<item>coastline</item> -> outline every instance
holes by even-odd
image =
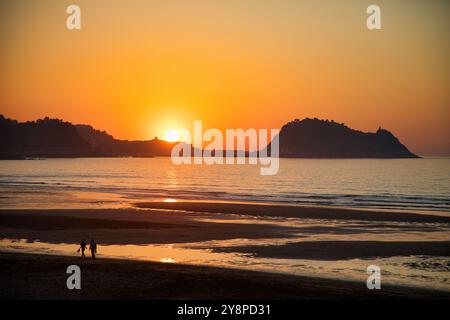
[[[198,266],[113,259],[104,259],[94,260],[52,255],[47,255],[8,253],[0,253],[0,262],[2,266],[0,273],[0,299],[10,300],[17,299],[47,300],[122,299],[153,300],[163,299],[176,300],[212,300],[221,299],[244,300],[343,300],[394,300],[417,299],[450,300],[450,292],[397,286],[383,286],[381,290],[368,290],[364,283],[269,273]],[[68,290],[66,286],[67,275],[65,272],[68,266],[74,264],[79,265],[82,271],[81,290]]]
[[[134,206],[141,209],[146,209],[188,211],[202,213],[218,213],[239,214],[257,216],[266,216],[292,218],[325,219],[365,220],[370,221],[385,221],[426,222],[450,222],[450,216],[444,214],[447,212],[417,211],[397,210],[389,209],[361,208],[331,206],[311,205],[297,205],[293,204],[225,201],[184,201],[144,201],[134,203]]]
[[[187,265],[191,268],[220,268],[232,272],[261,272],[292,277],[318,278],[322,281],[345,279],[355,281],[366,290],[365,280],[367,276],[365,269],[370,262],[395,264],[408,269],[406,274],[399,274],[407,281],[386,280],[385,285],[402,286],[406,285],[414,290],[443,290],[449,292],[444,273],[449,271],[448,258],[450,254],[450,218],[436,215],[350,210],[331,208],[249,204],[190,202],[148,202],[129,209],[0,209],[0,251],[2,256],[13,255],[12,264],[16,263],[15,259],[26,253],[35,258],[37,254],[46,253],[50,256],[79,261],[76,252],[80,239],[94,238],[100,245],[100,255],[98,261],[125,259],[129,262],[156,263],[163,260],[171,265]],[[423,272],[441,277],[439,285],[430,288],[426,281],[418,282],[413,278],[422,276]],[[331,263],[329,270],[322,270],[318,262]],[[358,269],[357,277],[348,276],[347,270]],[[297,267],[312,262],[312,269]],[[426,257],[415,260],[407,257]],[[398,260],[403,257],[410,260]],[[333,269],[340,270],[333,274]]]

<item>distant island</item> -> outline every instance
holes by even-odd
[[[366,133],[352,129],[342,124],[337,123],[332,120],[325,120],[306,118],[302,120],[297,119],[286,124],[282,128],[280,132],[280,157],[305,158],[418,158],[418,156],[409,151],[392,133],[385,129],[380,128],[374,133]]]
[[[98,130],[89,125],[76,125],[57,119],[44,118],[34,121],[20,122],[0,116],[0,159],[17,159],[39,157],[141,157],[170,156],[172,148],[177,142],[169,142],[155,138],[151,140],[139,141],[118,140],[104,131]],[[376,133],[366,133],[348,128],[344,125],[332,121],[306,118],[302,120],[297,119],[284,125],[280,132],[280,156],[295,158],[417,158],[418,156],[409,151],[393,134],[386,130],[380,128]]]

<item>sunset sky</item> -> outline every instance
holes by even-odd
[[[61,118],[74,123],[88,123],[121,139],[149,139],[155,136],[163,137],[168,130],[183,127],[190,129],[194,120],[203,120],[205,127],[226,128],[278,128],[294,118],[315,117],[334,120],[363,131],[375,131],[380,126],[389,129],[414,152],[423,155],[450,155],[450,1],[424,0],[356,1],[246,0],[131,0],[127,1],[111,0],[26,0],[12,1],[0,0],[0,114],[19,120],[33,120],[46,116]],[[381,6],[383,30],[371,31],[366,28],[366,7],[374,3]],[[81,7],[82,31],[69,31],[66,27],[66,7],[74,3]]]

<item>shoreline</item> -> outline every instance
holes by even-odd
[[[366,277],[366,261],[379,262],[387,273],[394,270],[396,278],[389,278],[385,283],[407,285],[421,290],[429,287],[426,282],[413,277],[421,277],[423,271],[436,280],[436,287],[447,292],[445,272],[450,271],[450,266],[447,262],[450,255],[450,217],[403,213],[375,212],[292,206],[278,206],[247,204],[174,202],[153,202],[141,204],[141,208],[121,209],[32,209],[14,210],[0,209],[0,219],[1,249],[8,254],[35,254],[41,252],[53,252],[53,256],[64,256],[69,259],[77,259],[74,254],[81,239],[95,239],[100,246],[100,256],[111,257],[115,260],[130,258],[130,262],[149,261],[165,261],[197,267],[222,267],[237,271],[258,270],[270,274],[278,271],[288,277],[302,275],[307,277],[361,279]],[[316,269],[321,263],[331,263],[330,267]],[[397,270],[389,269],[390,264],[402,269]]]
[[[187,200],[175,201],[144,201],[132,203],[138,209],[164,210],[187,211],[202,213],[219,213],[238,214],[256,216],[266,216],[292,218],[325,219],[335,219],[356,220],[360,219],[368,221],[394,221],[417,222],[446,222],[450,223],[450,217],[443,212],[398,210],[369,208],[361,208],[330,206],[310,205],[306,205],[248,202],[227,201]]]
[[[321,260],[343,260],[353,258],[368,258],[415,255],[450,256],[450,217],[403,213],[370,212],[366,211],[302,207],[246,204],[177,202],[171,203],[162,202],[140,203],[136,209],[19,209],[12,210],[0,209],[0,233],[2,239],[37,241],[52,244],[77,244],[86,237],[98,239],[101,245],[149,245],[201,243],[211,241],[226,241],[211,248],[215,252],[228,252],[241,253],[270,258]],[[239,243],[233,245],[229,242],[237,239],[246,239],[257,243]],[[427,239],[421,240],[417,233],[427,234]],[[389,238],[385,237],[393,232],[400,235]],[[285,243],[281,246],[276,244],[277,239]],[[334,234],[342,235],[339,237],[329,238]],[[358,237],[359,233],[368,235]],[[406,237],[410,232],[414,236]],[[432,234],[440,235],[429,238]]]
[[[408,208],[407,209],[399,208],[370,207],[366,206],[356,207],[358,206],[331,205],[283,202],[264,201],[256,200],[255,201],[249,200],[221,199],[186,199],[164,198],[156,198],[155,200],[139,201],[138,202],[134,201],[123,207],[124,209],[132,207],[130,208],[151,209],[151,204],[156,203],[157,205],[162,204],[200,204],[219,205],[223,204],[227,205],[252,206],[279,207],[285,208],[313,209],[335,210],[342,211],[372,212],[381,213],[412,214],[437,216],[442,217],[450,217],[450,211],[440,210],[424,210]],[[17,209],[15,208],[4,208],[7,209]]]
[[[425,299],[450,300],[450,292],[410,287],[383,285],[381,290],[368,290],[365,282],[358,282],[271,273],[223,268],[114,259],[102,259],[94,260],[63,256],[0,252],[0,262],[3,267],[0,271],[1,284],[0,299],[66,300],[93,299],[127,299],[150,300],[166,299],[173,300],[215,300],[219,299],[250,300],[254,299],[267,300],[281,300],[285,299],[298,300],[386,300]],[[68,276],[65,272],[67,267],[73,264],[80,265],[81,273],[82,290],[68,290],[65,285]]]

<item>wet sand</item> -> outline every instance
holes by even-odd
[[[381,290],[367,290],[365,282],[354,282],[324,279],[218,268],[134,261],[128,260],[101,259],[95,260],[61,256],[7,253],[0,253],[0,299],[174,299],[248,299],[286,299],[303,300],[352,299],[362,300],[381,299],[450,299],[450,293],[446,292],[405,287],[383,286]],[[73,263],[81,267],[81,290],[68,290],[66,286],[67,275],[66,268]]]
[[[206,249],[225,253],[249,254],[256,258],[329,260],[364,259],[399,256],[429,256],[450,257],[450,240],[448,233],[450,217],[434,215],[306,207],[216,203],[152,203],[138,203],[139,209],[84,209],[0,210],[0,239],[76,245],[83,239],[95,238],[102,245],[188,244],[215,240],[224,241]],[[367,291],[365,281],[352,282],[220,268],[123,260],[82,260],[77,257],[17,253],[7,250],[0,255],[1,296],[5,298],[46,299],[116,299],[310,299],[449,298],[449,293],[421,289],[383,286],[380,292]],[[86,280],[82,292],[70,292],[65,287],[65,268],[72,263],[81,264]],[[398,240],[410,233],[409,241]],[[255,245],[255,240],[264,241],[265,245]],[[295,218],[296,223],[290,222],[283,218]],[[448,264],[439,266],[448,271]],[[335,237],[336,241],[323,241]],[[402,235],[393,237],[389,238],[389,234]],[[277,246],[277,238],[283,241]]]
[[[205,215],[201,214],[187,214],[182,212],[150,211],[131,209],[86,209],[64,210],[54,209],[56,210],[0,210],[0,234],[2,238],[17,239],[25,238],[31,241],[38,240],[51,243],[79,243],[80,239],[87,238],[101,239],[101,244],[159,244],[195,242],[213,240],[224,240],[244,237],[249,239],[268,238],[287,238],[293,228],[274,226],[254,225],[234,223],[218,223],[195,220]]]
[[[122,209],[25,210],[0,210],[0,234],[2,239],[22,239],[52,243],[78,244],[81,239],[97,238],[101,245],[118,244],[166,244],[199,242],[215,240],[297,238],[295,242],[283,245],[216,247],[215,251],[247,253],[262,257],[301,259],[336,260],[341,259],[420,255],[450,256],[450,241],[428,241],[389,241],[385,240],[386,228],[392,228],[391,222],[414,222],[414,226],[403,226],[396,232],[419,231],[430,233],[437,230],[430,222],[447,225],[450,221],[450,217],[404,213],[359,211],[339,209],[241,204],[181,203],[154,203],[139,204],[139,207],[159,208],[154,210]],[[323,225],[311,227],[292,227],[273,224],[237,223],[233,220],[223,220],[232,213],[247,216],[261,215],[265,217],[276,217],[282,215],[299,218],[335,220],[373,221],[380,230],[376,241],[358,241],[351,238],[352,234],[370,232],[371,225],[356,226],[352,229],[348,227],[333,227]],[[303,235],[332,234],[348,234],[350,241],[297,241]],[[220,223],[215,222],[215,217],[222,219]],[[384,221],[388,221],[387,225],[377,225]]]
[[[450,223],[450,216],[446,216],[434,214],[423,214],[404,212],[395,212],[338,208],[316,207],[285,205],[256,204],[242,203],[187,202],[140,202],[135,205],[140,208],[147,208],[173,210],[183,210],[195,212],[222,213],[256,216],[273,217],[299,218],[318,219],[358,220],[371,221],[416,222],[445,222]]]
[[[407,241],[403,242],[397,241],[306,241],[280,245],[266,246],[236,246],[231,248],[225,247],[217,247],[212,250],[219,252],[230,252],[249,253],[257,257],[285,259],[335,260],[379,258],[416,255],[437,256],[450,257],[450,241]]]

